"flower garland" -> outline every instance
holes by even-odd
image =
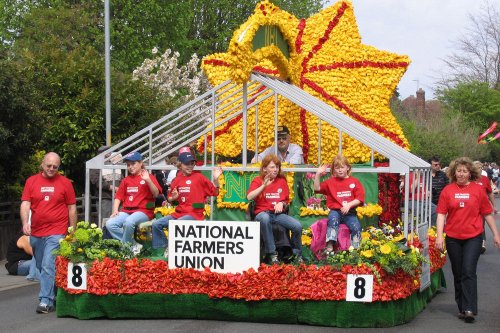
[[[235,31],[227,52],[210,55],[203,59],[202,67],[212,85],[218,85],[229,78],[238,83],[247,82],[252,70],[282,77],[408,150],[409,145],[399,125],[388,107],[388,101],[410,61],[407,57],[379,50],[362,44],[351,3],[347,1],[340,1],[308,19],[298,19],[267,1],[257,4],[253,15]],[[305,160],[313,162],[318,159],[318,120],[303,109],[279,96],[278,122],[290,128],[294,141],[301,143]],[[238,116],[217,128],[215,147],[216,153],[226,156],[236,156],[242,149],[242,117]],[[258,122],[259,128],[259,151],[274,143],[274,98],[260,102]],[[252,42],[258,29],[265,26],[274,26],[280,31],[289,48],[289,59],[285,58],[280,49],[271,44],[254,51]],[[343,153],[351,163],[362,163],[371,160],[371,149],[344,134],[342,138]],[[339,139],[338,130],[325,123],[321,128],[322,139],[321,160],[330,160],[338,153]],[[251,107],[248,111],[248,132],[255,131],[255,111]],[[237,93],[238,86],[222,94],[230,101],[240,98],[241,93]],[[255,137],[248,136],[248,146],[255,146]],[[201,137],[198,142],[199,148],[205,145]],[[377,153],[376,158],[382,158]]]
[[[399,174],[387,173],[378,173],[378,184],[379,192],[378,201],[384,211],[380,214],[379,223],[380,225],[385,224],[392,224],[393,226],[397,225],[401,215],[401,198],[399,184]],[[377,167],[389,166],[387,162],[382,163],[375,163],[376,168]]]
[[[356,209],[357,217],[360,219],[364,217],[371,217],[380,215],[382,212],[382,207],[377,204],[368,204],[366,205],[357,207]],[[327,216],[330,210],[326,209],[318,208],[307,207],[303,206],[304,207],[300,207],[300,212],[299,214],[301,217],[314,215],[315,216]]]
[[[217,207],[220,209],[239,209],[245,211],[248,207],[248,202],[225,202],[224,198],[227,192],[226,187],[226,183],[225,178],[223,173],[219,178],[219,183],[220,187],[219,189],[219,193],[217,197]],[[290,203],[292,201],[295,193],[293,183],[294,185],[294,172],[286,172],[285,176],[288,183]],[[221,162],[221,167],[227,166],[231,167],[241,167],[241,164],[234,164],[230,162]],[[283,163],[281,167],[292,168],[293,166],[285,162]],[[261,162],[258,162],[251,165],[252,167],[256,167],[260,168]]]

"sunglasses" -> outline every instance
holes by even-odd
[[[56,170],[60,167],[57,165],[52,165],[48,164],[50,165],[46,165],[44,166],[48,169],[52,169]]]

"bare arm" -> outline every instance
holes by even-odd
[[[150,177],[150,173],[146,170],[142,170],[141,173],[141,178],[147,183],[150,190],[153,196],[153,197],[157,197],[159,194],[159,190],[153,182],[151,178]]]
[[[443,234],[445,219],[445,215],[438,212],[437,217],[436,223],[437,229],[437,236],[435,245],[439,250],[443,251],[444,247],[444,232]]]
[[[31,233],[31,227],[28,223],[30,209],[31,205],[31,201],[22,201],[20,208],[20,216],[22,224],[23,229],[23,233],[26,235],[30,235]]]
[[[254,190],[248,193],[247,195],[247,199],[249,200],[253,200],[262,193],[267,186],[271,183],[270,179],[268,175],[266,175],[264,179],[263,184]]]
[[[493,234],[493,240],[496,247],[500,248],[500,235],[499,235],[493,215],[489,214],[489,215],[484,216],[485,220]]]
[[[71,226],[73,230],[76,230],[77,218],[77,211],[76,204],[71,204],[73,205],[68,205],[69,218],[69,222],[70,228]]]
[[[319,191],[320,189],[320,184],[321,176],[326,172],[328,165],[324,164],[318,168],[315,175],[314,182],[313,187],[314,185],[314,191]]]

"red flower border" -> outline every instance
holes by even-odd
[[[205,294],[211,298],[243,299],[248,301],[271,300],[320,300],[340,301],[345,300],[347,274],[373,274],[372,269],[365,266],[343,266],[340,271],[330,266],[302,265],[298,266],[288,265],[261,265],[257,271],[252,269],[240,274],[229,274],[216,273],[209,270],[199,271],[192,269],[169,269],[166,261],[141,260],[135,259],[123,261],[106,258],[89,264],[87,275],[87,290],[67,289],[67,272],[68,260],[62,257],[57,257],[56,285],[71,294],[79,294],[88,293],[96,295],[149,293],[172,294]],[[406,298],[419,289],[420,285],[418,276],[412,276],[400,270],[391,275],[375,266],[381,276],[382,284],[374,282],[373,291],[373,301],[390,301]],[[434,241],[430,237],[430,255],[432,262],[432,272],[442,267],[446,261],[434,247]]]

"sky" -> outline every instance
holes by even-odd
[[[470,25],[469,14],[478,15],[486,0],[352,0],[355,15],[363,44],[370,45],[380,49],[399,54],[407,54],[412,62],[398,85],[401,100],[416,93],[417,88],[423,88],[427,100],[434,98],[433,92],[434,83],[443,71],[443,59],[454,52],[453,43],[467,32],[467,26]],[[498,0],[489,0],[493,3],[499,4]],[[337,2],[330,0],[329,5]]]

